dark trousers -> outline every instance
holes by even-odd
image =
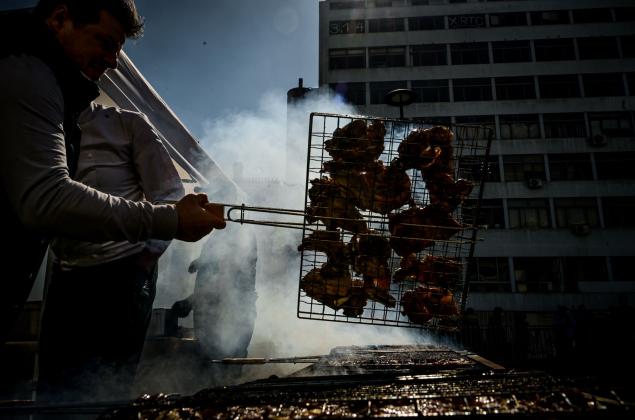
[[[128,399],[141,353],[156,291],[157,264],[145,265],[140,253],[111,262],[92,267],[63,270],[58,266],[54,268],[46,298],[42,320],[39,353],[38,401],[97,401]]]

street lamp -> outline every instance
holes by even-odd
[[[403,110],[404,106],[409,105],[416,101],[416,96],[415,92],[409,89],[396,89],[387,93],[384,98],[386,104],[393,106],[398,106],[400,109],[400,118],[403,119],[404,117]]]

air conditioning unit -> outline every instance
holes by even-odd
[[[607,145],[608,141],[607,137],[601,134],[598,134],[591,136],[589,140],[592,147],[601,147]]]
[[[542,179],[538,178],[528,178],[527,180],[527,184],[528,188],[533,189],[538,189],[543,187],[543,183]]]
[[[571,225],[571,230],[574,235],[579,236],[586,236],[590,234],[591,232],[591,226],[587,224],[575,224]]]

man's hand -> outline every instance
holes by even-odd
[[[219,229],[223,229],[226,225],[224,218],[224,206],[208,202],[207,194],[188,194],[176,203],[176,208],[178,216],[178,222],[177,233],[175,237],[177,239],[189,242],[193,242],[197,241],[211,232],[214,228]]]

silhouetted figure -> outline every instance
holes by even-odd
[[[528,359],[530,338],[529,325],[527,321],[525,312],[514,312],[514,337],[513,341],[514,345],[514,359],[516,364],[522,366],[526,364]]]
[[[575,324],[575,320],[570,310],[564,306],[559,306],[554,316],[553,325],[556,353],[556,360],[558,363],[558,367],[563,367],[565,368],[570,366],[574,352]]]
[[[464,314],[462,324],[462,337],[463,345],[465,348],[477,353],[482,350],[482,343],[481,330],[478,318],[473,308],[467,308]]]
[[[495,307],[489,318],[487,334],[487,347],[486,345],[488,356],[490,357],[495,361],[501,361],[506,358],[507,342],[507,336],[503,322],[503,311],[501,307]]]
[[[574,337],[575,343],[575,351],[576,361],[578,364],[583,363],[593,354],[591,349],[593,345],[592,330],[592,316],[585,306],[581,304],[574,310],[575,326],[575,333]]]

